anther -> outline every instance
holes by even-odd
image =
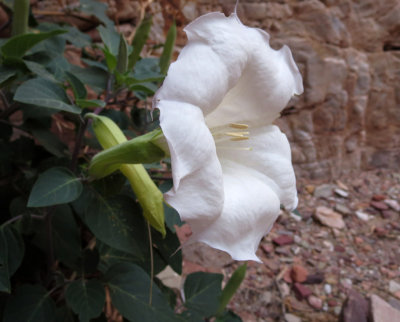
[[[231,123],[230,122],[229,127],[237,129],[247,129],[249,126],[246,124],[235,123]]]
[[[249,132],[226,132],[225,135],[235,137],[244,137],[245,135],[249,135]]]
[[[242,136],[243,137],[233,137],[229,139],[232,141],[239,141],[248,140],[249,138],[250,137],[246,137]]]

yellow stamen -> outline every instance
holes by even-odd
[[[229,127],[237,129],[247,129],[249,126],[246,124],[235,123],[231,123],[230,122]]]
[[[236,137],[244,137],[245,135],[249,135],[249,132],[226,132],[225,134],[229,136]]]
[[[233,137],[229,139],[232,141],[239,141],[248,140],[249,138],[250,137],[246,137],[242,136],[243,137]]]

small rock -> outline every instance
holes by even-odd
[[[381,214],[384,219],[388,219],[393,218],[394,215],[395,217],[395,213],[391,210],[385,210],[381,211]]]
[[[314,309],[321,310],[323,305],[323,301],[319,298],[313,295],[310,295],[307,300],[310,306],[314,308]]]
[[[307,280],[308,273],[307,269],[300,265],[294,265],[291,270],[291,278],[296,282],[301,283]]]
[[[368,320],[369,308],[368,301],[360,294],[354,290],[350,290],[347,298],[343,305],[339,321],[344,322],[367,322]]]
[[[343,246],[339,245],[335,245],[334,248],[335,251],[337,252],[344,253],[346,250]]]
[[[386,203],[389,207],[398,212],[400,212],[400,205],[396,200],[388,199],[386,200],[385,201],[385,205]]]
[[[267,304],[271,303],[272,299],[272,293],[268,291],[265,292],[261,295],[260,300],[263,304],[264,305],[269,305]]]
[[[276,253],[282,255],[290,256],[290,250],[288,248],[284,247],[276,247],[275,250]]]
[[[327,302],[328,306],[330,307],[334,307],[338,305],[337,301],[333,299],[329,299]]]
[[[370,204],[372,207],[378,210],[388,210],[389,208],[389,207],[386,203],[379,201],[371,201]]]
[[[373,195],[372,200],[375,201],[382,201],[386,199],[386,196],[381,194],[375,194],[377,195]]]
[[[302,221],[302,216],[299,216],[301,215],[294,213],[296,212],[290,212],[289,216],[294,219],[294,220],[299,222]]]
[[[301,318],[298,317],[292,314],[288,313],[286,313],[285,316],[284,315],[286,321],[289,322],[300,322],[302,321]]]
[[[288,285],[289,284],[283,283],[280,284],[280,288],[282,295],[282,297],[285,297],[289,295],[290,293],[290,289]]]
[[[396,293],[400,291],[400,284],[393,280],[390,280],[389,283],[389,292],[395,295],[396,295]]]
[[[333,228],[341,229],[345,228],[345,224],[343,220],[342,215],[336,212],[329,208],[322,206],[316,208],[315,216],[321,224]]]
[[[305,299],[306,298],[312,294],[312,291],[307,287],[299,283],[295,283],[293,287],[296,297],[299,300]]]
[[[300,236],[296,235],[294,235],[294,241],[296,244],[300,244],[302,240]]]
[[[323,311],[327,312],[329,309],[328,305],[326,304],[328,303],[324,303],[322,309]]]
[[[389,304],[398,310],[400,310],[400,301],[392,297],[390,297],[389,300]]]
[[[276,244],[280,246],[290,245],[294,243],[294,240],[292,236],[286,235],[281,235],[273,239],[273,242]]]
[[[301,250],[300,247],[296,246],[292,246],[294,247],[291,247],[291,251],[292,251],[294,255],[298,255],[299,254]]]
[[[374,230],[374,231],[378,237],[385,237],[387,234],[388,233],[387,230],[382,227],[376,227]]]
[[[329,284],[325,284],[324,286],[324,290],[327,295],[331,294],[332,290],[332,286]]]
[[[318,198],[326,198],[326,199],[332,196],[332,192],[334,188],[335,189],[336,186],[331,184],[324,184],[317,187],[316,187],[313,195]]]
[[[313,185],[307,185],[306,184],[305,189],[308,193],[312,195],[313,194],[315,190],[315,186]]]
[[[367,221],[370,219],[370,215],[367,214],[367,213],[360,211],[356,211],[355,213],[356,215],[360,220]]]
[[[324,274],[320,273],[315,273],[317,274],[312,274],[308,275],[306,281],[303,283],[308,284],[319,284],[323,283],[324,279]]]
[[[349,289],[351,288],[353,283],[352,280],[348,279],[349,278],[345,278],[341,280],[340,283],[343,287]]]
[[[347,191],[337,188],[335,189],[334,190],[335,194],[336,194],[341,197],[344,198],[348,198],[349,194]]]
[[[263,251],[267,254],[271,254],[274,253],[274,249],[272,245],[270,244],[262,244],[261,247]]]
[[[291,284],[293,283],[293,280],[291,274],[291,270],[286,270],[283,276],[283,279],[286,283]]]
[[[334,250],[334,246],[333,245],[330,241],[325,240],[324,239],[323,244],[328,250],[329,248],[329,251],[333,251]]]
[[[393,307],[388,303],[378,296],[374,294],[373,294],[370,299],[371,299],[371,305],[372,317],[374,322],[387,322],[400,321],[400,311]]]
[[[351,215],[352,211],[346,206],[342,204],[338,203],[339,204],[336,204],[334,208],[335,210],[336,211],[346,216]]]

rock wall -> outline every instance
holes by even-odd
[[[271,34],[271,46],[278,48],[285,44],[289,45],[303,76],[305,91],[303,95],[292,100],[278,123],[291,142],[294,162],[298,176],[328,180],[335,178],[352,170],[364,169],[377,167],[400,168],[400,0],[306,0],[302,1],[286,0],[261,1],[257,0],[241,0],[238,9],[238,15],[245,24],[262,28]],[[234,0],[160,0],[152,4],[153,8],[158,14],[157,23],[166,28],[172,17],[178,18],[177,23],[181,27],[201,14],[212,11],[232,12],[235,4]],[[183,45],[185,41],[184,35],[181,30],[179,45]]]

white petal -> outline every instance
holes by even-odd
[[[278,197],[268,184],[260,180],[257,175],[253,176],[251,170],[231,162],[230,164],[224,164],[224,178],[225,200],[222,215],[207,229],[198,234],[194,234],[188,242],[200,241],[205,243],[212,247],[225,251],[230,254],[233,259],[238,260],[249,260],[260,261],[255,253],[262,238],[268,231],[271,227],[279,214],[280,203]]]
[[[223,205],[223,194],[222,171],[216,152],[213,138],[205,124],[203,115],[200,109],[192,105],[184,103],[164,100],[159,103],[160,115],[160,122],[164,135],[167,140],[170,152],[173,178],[173,187],[165,196],[166,202],[176,209],[183,220],[189,223],[193,231],[197,232],[205,228],[220,215]]]
[[[298,200],[297,195],[295,173],[291,161],[291,154],[289,142],[286,137],[277,126],[270,125],[255,127],[249,127],[250,136],[249,140],[236,142],[228,141],[221,143],[222,148],[217,147],[217,152],[224,171],[225,160],[229,160],[246,166],[258,172],[259,179],[269,183],[270,186],[275,192],[286,209],[291,210],[296,208]],[[251,151],[240,150],[240,148],[251,148]]]

